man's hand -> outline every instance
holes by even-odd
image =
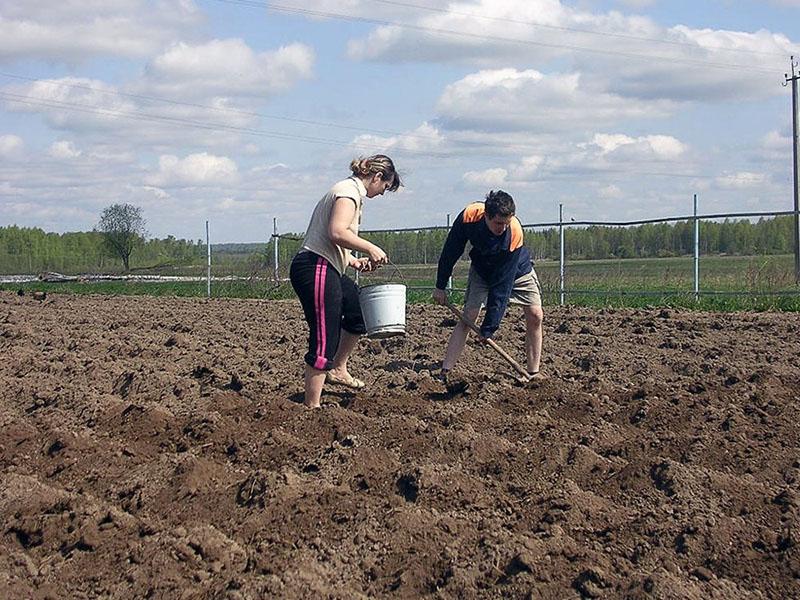
[[[437,288],[433,292],[432,297],[435,302],[440,305],[446,305],[448,302],[448,296],[446,291]]]

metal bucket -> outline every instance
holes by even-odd
[[[405,324],[406,288],[405,284],[390,283],[364,286],[359,290],[359,299],[362,313],[367,330],[366,335],[371,338],[381,339],[399,335],[405,335]]]

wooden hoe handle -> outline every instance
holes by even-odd
[[[487,337],[486,341],[490,347],[491,347],[507,361],[526,381],[530,379],[530,376],[526,370],[493,340]],[[475,324],[467,320],[459,309],[457,308],[448,300],[447,305],[450,310],[465,324],[474,332],[478,335],[481,335],[480,330]]]

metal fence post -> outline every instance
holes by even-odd
[[[560,306],[563,306],[565,302],[565,249],[564,238],[563,215],[563,204],[559,204],[559,233],[560,247],[559,270],[560,274],[559,278],[560,286]]]
[[[452,290],[452,273],[451,275],[448,279],[447,285],[447,289],[448,293]],[[450,213],[447,213],[447,220],[446,218],[448,233],[449,235],[450,221]]]
[[[206,230],[207,252],[207,298],[211,298],[211,252],[210,237],[209,222],[210,221],[206,220]]]
[[[795,283],[800,284],[800,211],[800,185],[798,182],[800,167],[800,157],[798,154],[798,141],[799,137],[798,126],[798,81],[800,78],[796,71],[798,64],[791,55],[791,65],[792,77],[786,76],[786,80],[784,86],[791,82],[792,92],[792,117],[793,131],[792,135],[793,143],[793,200],[794,214],[793,229],[795,264]]]
[[[273,218],[273,235],[274,265],[274,278],[277,286],[279,279],[279,247],[278,249],[279,239],[277,223],[277,218]]]
[[[694,194],[694,254],[694,285],[695,301],[699,302],[700,297],[699,290],[699,230],[698,207],[697,194]]]

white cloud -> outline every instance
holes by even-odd
[[[55,2],[48,0],[1,0],[0,5],[0,61],[37,58],[55,62],[75,62],[98,56],[142,57],[154,53],[181,32],[200,23],[200,15],[192,0],[116,0],[112,2],[101,0],[66,0]]]
[[[142,186],[141,189],[147,192],[152,193],[153,196],[159,200],[169,200],[171,197],[169,193],[162,189],[158,187],[150,186]]]
[[[791,138],[789,135],[785,135],[778,131],[773,130],[769,132],[762,138],[761,143],[762,148],[769,151],[774,151],[785,152],[791,148]]]
[[[622,190],[616,185],[612,184],[603,186],[598,189],[598,194],[601,198],[606,199],[618,199],[624,197]]]
[[[77,149],[71,141],[60,140],[53,143],[50,147],[48,153],[53,158],[64,160],[69,160],[80,157],[82,153],[81,151]]]
[[[716,179],[716,182],[719,187],[725,189],[741,189],[756,188],[764,185],[767,179],[764,173],[744,172],[738,172],[736,173],[726,174]]]
[[[656,4],[657,0],[618,0],[618,2],[624,5],[634,9],[639,9],[648,7]]]
[[[274,164],[262,165],[254,167],[251,171],[251,173],[268,173],[285,171],[289,171],[289,166],[284,163],[276,163]]]
[[[541,155],[533,155],[522,158],[518,165],[515,166],[512,172],[513,179],[525,180],[536,174],[545,162],[545,157]]]
[[[471,74],[448,86],[439,100],[437,107],[441,115],[440,120],[445,128],[465,128],[483,131],[496,131],[528,129],[538,132],[604,126],[628,119],[666,117],[673,108],[670,102],[645,102],[628,99],[588,87],[578,73],[545,75],[535,70],[520,71],[512,68],[493,70],[486,70]]]
[[[463,180],[469,184],[484,186],[496,186],[503,185],[506,181],[508,173],[504,168],[494,168],[481,171],[469,171],[463,174]]]
[[[596,134],[590,144],[599,148],[601,156],[615,153],[626,156],[651,157],[663,160],[670,160],[678,158],[686,152],[687,147],[674,137],[662,135],[653,135],[634,138],[621,134]]]
[[[159,158],[159,171],[148,177],[146,182],[150,185],[156,187],[185,186],[200,186],[217,185],[236,182],[238,178],[238,169],[236,163],[229,158],[212,155],[205,153],[193,154],[181,159],[173,155],[164,155]]]
[[[116,139],[121,148],[136,146],[165,150],[187,145],[221,148],[241,148],[241,135],[258,123],[255,106],[311,74],[314,53],[304,45],[293,45],[257,55],[239,39],[192,47],[180,45],[160,56],[142,78],[119,87],[96,79],[73,77],[39,80],[31,83],[10,85],[1,90],[7,94],[6,105],[11,111],[40,114],[52,128],[71,131],[78,135],[95,135],[105,140]]]
[[[538,186],[542,184],[585,188],[608,199],[623,197],[622,189],[637,188],[647,181],[655,185],[653,177],[661,174],[668,179],[673,174],[692,180],[692,174],[697,172],[701,158],[694,156],[687,145],[672,136],[657,135],[634,137],[623,134],[604,134],[595,134],[584,140],[570,140],[562,136],[534,136],[529,142],[538,149],[537,153],[514,158],[514,153],[508,153],[508,162],[494,168],[469,170],[461,177],[466,184],[499,185],[519,187]]]
[[[391,136],[386,136],[367,134],[357,136],[351,145],[358,149],[367,152],[395,152],[399,151],[435,153],[444,143],[444,137],[438,129],[426,121],[412,131]]]
[[[311,77],[315,58],[313,50],[307,45],[298,43],[285,46],[273,51],[256,53],[241,39],[219,39],[198,45],[191,45],[182,42],[174,45],[153,60],[149,66],[143,86],[160,95],[167,95],[179,98],[203,96],[258,96],[262,98],[288,89],[300,80]]]
[[[118,126],[121,114],[130,113],[136,109],[136,105],[131,101],[117,95],[116,88],[101,81],[86,78],[67,77],[59,79],[39,80],[30,84],[9,86],[3,90],[11,94],[6,104],[10,110],[43,114],[50,125],[56,128],[70,128],[79,129],[89,126],[99,129],[108,130]]]
[[[610,93],[646,99],[667,99],[681,101],[692,99],[727,100],[770,97],[780,93],[773,84],[785,68],[782,61],[790,54],[800,54],[800,45],[782,34],[763,30],[752,32],[692,28],[684,25],[665,27],[649,18],[612,11],[605,13],[586,10],[584,2],[573,6],[557,0],[468,0],[444,9],[409,11],[396,22],[411,23],[411,28],[394,25],[378,26],[366,38],[349,41],[348,52],[353,59],[389,62],[447,62],[503,66],[511,64],[525,64],[543,70],[555,60],[572,62],[572,68],[599,82]],[[376,7],[373,3],[361,2],[351,7],[354,12],[367,18],[391,18],[396,9]],[[320,3],[312,1],[302,3],[313,8]]]
[[[7,158],[15,157],[20,155],[24,147],[24,143],[21,137],[12,134],[0,135],[0,156]]]

